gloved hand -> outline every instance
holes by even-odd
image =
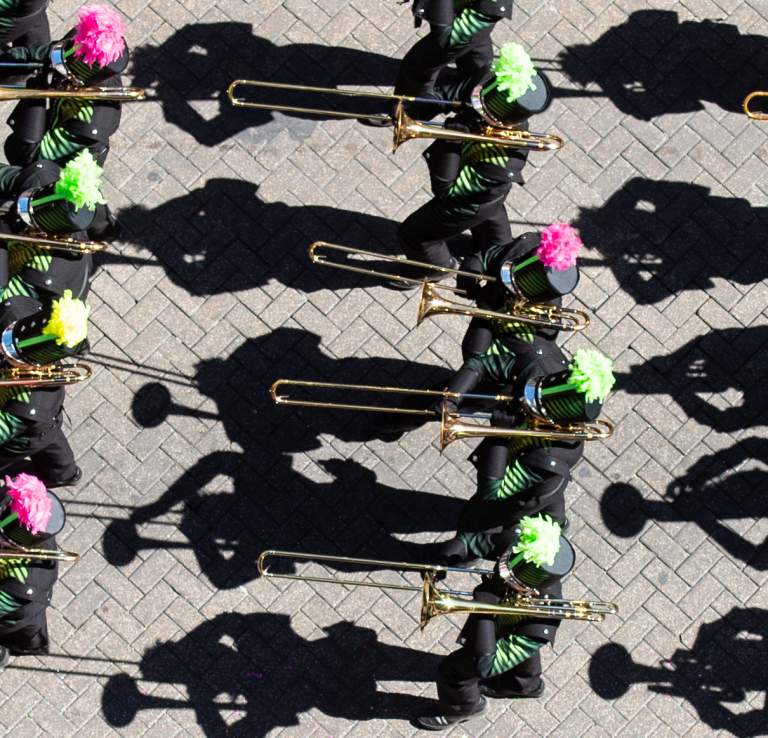
[[[470,132],[470,128],[460,117],[456,116],[451,116],[445,120],[444,125],[446,129],[449,129],[467,133]]]
[[[497,604],[501,601],[504,591],[504,584],[494,575],[484,575],[481,584],[476,587],[473,591],[473,597],[476,601],[488,604]]]
[[[509,428],[516,427],[519,423],[519,417],[517,413],[513,411],[509,404],[505,404],[496,408],[492,411],[491,425],[495,427],[504,427]]]

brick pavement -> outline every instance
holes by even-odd
[[[128,231],[119,256],[105,257],[92,289],[95,361],[111,362],[69,400],[73,442],[85,472],[85,484],[65,494],[72,523],[62,544],[84,554],[61,578],[50,623],[57,656],[21,659],[3,674],[0,727],[17,736],[412,736],[408,717],[433,698],[435,663],[453,647],[459,624],[444,617],[419,634],[416,597],[257,579],[253,560],[267,546],[394,558],[451,531],[461,499],[473,493],[467,443],[456,443],[439,456],[431,426],[388,442],[367,418],[278,409],[267,402],[266,387],[279,375],[419,384],[442,377],[458,358],[463,323],[444,317],[414,330],[415,298],[307,265],[304,245],[317,238],[393,251],[396,223],[428,197],[426,172],[415,141],[390,156],[387,132],[338,121],[235,111],[216,98],[234,76],[386,87],[415,36],[406,7],[369,0],[223,0],[218,3],[132,0],[119,5],[128,20],[136,83],[154,88],[159,101],[128,106],[107,167],[108,195]],[[592,595],[619,602],[621,615],[600,625],[566,624],[546,666],[549,689],[538,702],[499,704],[457,736],[765,735],[767,556],[765,351],[768,346],[764,237],[768,216],[768,129],[737,114],[738,102],[766,67],[766,8],[756,1],[549,2],[523,0],[495,40],[519,39],[554,71],[559,97],[536,127],[566,136],[565,150],[531,158],[528,184],[507,202],[518,234],[526,221],[577,220],[588,247],[576,300],[596,315],[590,331],[568,341],[569,351],[588,343],[615,357],[621,385],[606,407],[619,429],[609,443],[591,445],[569,491],[573,539],[581,555],[566,596]],[[62,0],[52,7],[53,32],[64,29],[78,3]]]

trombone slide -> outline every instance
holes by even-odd
[[[754,99],[759,98],[768,98],[768,91],[753,91],[744,98],[742,106],[744,112],[750,119],[757,120],[768,120],[768,112],[763,112],[753,111],[750,106],[750,102]]]

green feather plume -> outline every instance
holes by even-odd
[[[521,519],[519,524],[520,530],[518,542],[512,549],[515,554],[522,554],[524,560],[537,566],[552,565],[559,550],[560,544],[561,526],[550,517],[540,514],[535,517],[528,516]]]
[[[502,45],[499,56],[494,60],[492,67],[496,76],[496,87],[501,91],[507,93],[507,102],[512,103],[530,90],[535,90],[536,86],[532,81],[535,73],[535,69],[531,58],[520,44],[512,42]]]
[[[603,402],[616,381],[612,371],[613,361],[596,350],[588,349],[578,349],[570,366],[569,384],[575,385],[579,391],[585,393],[587,401],[597,400]]]
[[[106,202],[100,191],[102,170],[89,151],[84,150],[68,163],[61,172],[55,186],[55,193],[74,204],[78,208],[93,208],[98,204]]]

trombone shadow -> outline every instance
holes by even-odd
[[[180,685],[186,692],[186,699],[141,692],[136,681],[124,673],[109,677],[102,694],[102,711],[109,725],[121,728],[131,725],[140,709],[193,709],[198,724],[206,736],[239,736],[251,738],[264,735],[275,728],[300,725],[299,716],[315,708],[329,716],[355,721],[406,719],[435,705],[433,701],[417,695],[378,691],[378,682],[391,681],[429,682],[435,679],[439,656],[379,642],[375,631],[343,621],[322,629],[323,637],[306,641],[291,628],[289,615],[224,613],[204,623],[179,640],[162,642],[146,650],[141,660],[141,679],[159,683],[153,690],[173,694],[172,685]]]
[[[599,208],[583,208],[575,222],[586,244],[600,252],[601,258],[579,258],[582,266],[609,266],[624,290],[639,304],[656,304],[688,290],[699,291],[717,287],[716,279],[742,285],[758,284],[768,273],[768,252],[761,246],[768,225],[768,207],[754,207],[745,199],[714,196],[708,187],[691,183],[653,180],[637,177],[628,181]]]
[[[159,45],[149,44],[132,49],[134,85],[156,90],[166,120],[192,136],[201,145],[213,147],[236,135],[245,146],[260,143],[285,130],[294,138],[308,138],[320,116],[294,113],[278,114],[265,110],[235,108],[228,102],[225,90],[234,79],[258,77],[269,81],[329,87],[337,85],[391,85],[394,81],[399,61],[387,56],[357,49],[309,43],[277,45],[267,39],[254,35],[252,24],[232,22],[190,24],[178,30]],[[345,98],[303,100],[300,96],[280,91],[279,95],[284,104],[337,108],[345,103]],[[355,100],[353,110],[363,112],[386,112],[371,101]],[[279,98],[271,96],[265,101],[274,102]]]
[[[624,22],[609,29],[593,43],[568,46],[558,60],[563,72],[573,81],[584,86],[595,81],[621,112],[647,122],[664,114],[687,113],[703,110],[706,101],[728,111],[741,112],[742,101],[749,92],[765,85],[765,70],[768,66],[768,40],[762,35],[742,33],[736,25],[706,20],[699,21],[681,20],[675,11],[649,9],[633,12]]]
[[[700,720],[713,730],[726,731],[740,738],[763,736],[768,722],[768,694],[750,700],[755,705],[762,703],[761,707],[750,709],[749,692],[766,693],[768,682],[768,614],[764,609],[734,607],[723,618],[701,625],[691,649],[677,649],[669,659],[662,660],[660,667],[642,665],[633,661],[624,647],[614,643],[601,646],[593,656],[589,666],[589,678],[592,689],[603,699],[614,700],[624,695],[633,684],[650,683],[649,691],[686,699],[696,711]],[[741,707],[735,711],[729,705]]]
[[[720,432],[732,433],[764,424],[768,405],[768,392],[764,379],[768,371],[768,326],[754,326],[746,328],[715,329],[704,335],[694,339],[670,354],[651,357],[643,363],[630,366],[627,373],[616,373],[617,386],[631,394],[656,394],[669,395],[689,417]],[[738,404],[731,402],[723,403],[721,394],[737,392],[742,396]]]
[[[669,484],[661,500],[645,500],[640,491],[631,485],[620,483],[609,485],[601,499],[601,515],[604,523],[613,534],[627,538],[639,536],[648,520],[663,522],[692,522],[733,558],[758,571],[768,571],[768,539],[758,543],[751,542],[730,525],[729,521],[750,521],[768,517],[768,471],[755,465],[764,464],[768,458],[768,438],[750,437],[730,447],[701,458],[692,465],[685,474]]]
[[[216,178],[207,181],[204,186],[153,208],[137,205],[122,209],[117,215],[126,232],[123,241],[154,253],[152,258],[99,252],[94,258],[99,265],[134,263],[143,267],[162,267],[173,282],[193,295],[207,295],[241,291],[264,285],[273,279],[305,293],[326,289],[335,290],[382,284],[381,280],[313,265],[307,255],[307,248],[314,240],[323,240],[391,254],[398,245],[396,222],[377,216],[325,206],[293,206],[281,202],[267,203],[258,196],[258,185],[240,180]]]
[[[282,328],[267,336],[248,340],[225,359],[201,361],[194,381],[199,391],[216,402],[216,414],[172,405],[166,392],[154,385],[138,393],[133,413],[142,426],[153,428],[172,416],[218,417],[231,444],[237,444],[243,451],[216,451],[203,456],[185,471],[152,503],[132,509],[127,519],[114,521],[108,526],[103,541],[105,557],[114,566],[128,566],[145,549],[192,549],[203,574],[219,589],[230,589],[256,579],[255,561],[262,550],[272,547],[397,560],[422,560],[430,548],[398,539],[396,535],[454,531],[463,501],[448,495],[390,485],[353,458],[310,461],[306,455],[322,447],[317,434],[331,435],[344,444],[359,444],[376,439],[395,440],[399,435],[362,422],[351,422],[353,414],[273,405],[267,390],[270,382],[283,374],[336,381],[420,387],[446,379],[448,370],[404,360],[369,358],[332,359],[319,350],[319,336],[301,330]],[[179,539],[154,539],[146,535],[160,529],[167,537],[170,527],[154,524],[180,509]],[[398,454],[380,446],[376,452],[391,464],[398,464]],[[207,492],[216,478],[224,476],[228,490]],[[385,462],[380,468],[390,476]]]

